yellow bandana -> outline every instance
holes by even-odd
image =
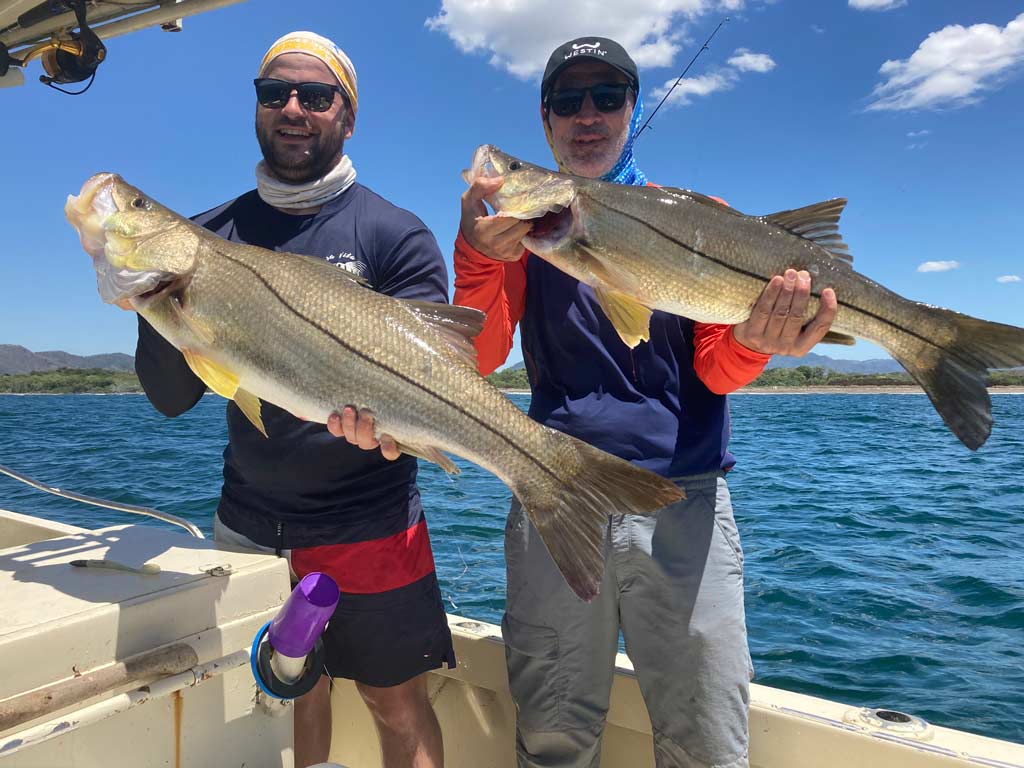
[[[272,61],[278,56],[288,53],[303,53],[314,57],[323,62],[332,72],[347,95],[353,114],[357,111],[358,102],[356,73],[350,59],[338,46],[328,39],[315,33],[306,31],[298,31],[287,34],[275,41],[262,59],[257,77],[262,77]]]

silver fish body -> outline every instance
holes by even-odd
[[[625,186],[555,172],[525,163],[486,144],[479,148],[467,177],[503,175],[505,183],[489,200],[500,214],[537,221],[523,243],[531,251],[591,287],[625,343],[632,346],[646,339],[650,310],[661,310],[702,322],[736,324],[745,321],[768,280],[790,268],[811,273],[813,294],[806,311],[809,320],[817,311],[822,290],[833,287],[839,303],[829,340],[852,344],[852,337],[864,338],[885,348],[919,382],[950,429],[971,450],[980,447],[991,433],[991,404],[985,385],[987,369],[1024,366],[1024,329],[982,320],[906,299],[856,272],[837,226],[846,201],[838,199],[764,216],[747,216],[699,193],[675,188]]]
[[[392,435],[404,450],[457,472],[446,451],[476,463],[500,477],[520,499],[570,586],[585,600],[597,593],[603,567],[603,536],[609,513],[649,514],[683,496],[671,482],[531,420],[477,373],[471,339],[481,326],[482,314],[468,308],[395,299],[372,291],[350,274],[318,259],[229,243],[180,217],[115,177],[89,181],[81,196],[68,200],[68,217],[83,233],[83,242],[98,263],[100,286],[113,284],[102,274],[107,263],[128,275],[156,274],[156,288],[142,294],[107,295],[108,300],[129,299],[136,310],[185,356],[191,368],[215,391],[234,400],[261,431],[260,400],[270,402],[301,418],[319,423],[349,404],[372,409],[380,432]],[[131,208],[137,202],[148,209],[135,215]],[[126,286],[154,281],[124,280]]]

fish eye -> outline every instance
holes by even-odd
[[[521,167],[521,163],[518,161],[513,161],[509,163],[508,168],[511,171],[518,171]]]
[[[148,209],[149,205],[147,201],[142,197],[137,197],[131,201],[131,207],[138,209]]]

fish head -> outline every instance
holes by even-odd
[[[85,182],[78,196],[70,195],[65,206],[65,217],[79,233],[82,245],[93,261],[99,293],[105,302],[116,303],[129,300],[137,310],[175,287],[181,287],[195,269],[200,242],[195,225],[161,205],[114,173],[99,173]]]
[[[486,198],[498,215],[524,219],[536,219],[551,213],[558,213],[571,205],[576,195],[576,187],[573,177],[555,172],[520,160],[503,152],[492,145],[481,145],[475,152],[472,167],[463,173],[463,177],[470,185],[477,178],[503,177],[504,182],[500,188]]]

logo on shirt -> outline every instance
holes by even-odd
[[[362,277],[366,277],[367,268],[366,264],[360,261],[355,260],[352,253],[346,252],[340,252],[337,254],[331,254],[326,257],[326,261],[357,276]]]

